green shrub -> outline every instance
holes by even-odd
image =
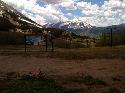
[[[109,93],[120,93],[120,90],[116,88],[112,87],[114,88],[109,88]]]
[[[96,79],[89,75],[87,75],[83,77],[83,81],[82,82],[86,85],[105,85],[103,86],[107,85],[105,81],[98,79]]]
[[[125,35],[125,30],[124,29],[120,31],[113,32],[112,37],[112,45],[116,46],[117,45],[125,45],[125,37],[124,39]],[[110,32],[107,36],[106,32],[104,35],[100,36],[100,38],[98,42],[97,41],[96,46],[110,46],[111,44],[111,39]]]
[[[93,78],[93,77],[89,75],[85,75],[84,77],[80,76],[81,77],[74,76],[76,77],[69,77],[65,80],[67,81],[79,83],[82,83],[86,85],[102,85],[106,86],[108,84],[104,81],[96,78]]]
[[[55,38],[54,42],[54,46],[60,48],[84,48],[86,46],[84,45],[79,42],[72,41],[72,42],[60,39],[58,39],[56,40]]]
[[[14,32],[0,31],[0,44],[6,44],[4,45],[8,44],[12,45],[10,44],[16,44],[14,45],[19,44],[24,44],[24,35],[22,33]]]
[[[27,81],[25,80],[16,80],[14,81],[8,81],[7,85],[6,83],[6,87],[4,87],[1,91],[0,89],[0,93],[85,93],[84,90],[78,89],[72,89],[62,88],[62,87],[57,85],[54,81],[48,80],[43,80],[45,81],[41,80],[42,81],[38,80],[40,81],[34,80]]]

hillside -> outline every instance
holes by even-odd
[[[17,28],[23,29],[27,27],[27,28],[34,27],[38,28],[42,26],[38,24],[27,17],[19,12],[15,9],[7,4],[0,0],[0,30],[8,30],[16,27]]]

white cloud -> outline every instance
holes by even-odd
[[[56,4],[68,1],[66,0],[42,0],[48,4]]]
[[[66,8],[68,10],[75,10],[76,8],[75,4],[74,6],[75,2],[72,0],[68,0],[64,2],[63,2],[60,4],[61,6]]]
[[[81,0],[2,0],[5,2],[11,5],[17,9],[30,18],[38,23],[42,24],[42,25],[46,23],[53,23],[61,21],[66,21],[70,20],[64,15],[68,15],[68,17],[75,17],[72,21],[76,20],[80,20],[92,25],[97,26],[104,26],[115,25],[123,23],[125,23],[125,0],[108,0],[104,1],[104,4],[100,6],[99,5],[86,2],[85,2]],[[79,17],[77,19],[75,15],[72,15],[76,13],[71,14],[71,13],[64,12],[67,14],[64,14],[59,7],[61,6],[65,8],[64,9],[72,11],[79,9],[83,12],[80,13],[82,13]],[[44,2],[44,6],[41,6],[36,2],[40,1]]]
[[[67,13],[67,15],[71,17],[72,15],[73,17],[72,13]]]
[[[90,10],[98,10],[99,8],[99,6],[95,4],[93,6],[91,3],[85,2],[81,1],[83,2],[79,2],[78,1],[77,6],[79,9]]]
[[[99,26],[103,26],[116,25],[120,24],[125,23],[125,14],[124,16],[125,10],[125,0],[121,1],[123,0],[108,0],[110,1],[105,1],[103,5],[101,6],[99,6],[96,4],[93,5],[93,4],[85,2],[81,1],[83,2],[79,2],[77,3],[77,7],[79,10],[80,8],[83,14],[83,16],[79,18],[81,19],[79,20],[85,21],[90,24],[92,25]]]
[[[74,6],[75,2],[74,0],[42,0],[47,4],[59,5],[63,7],[64,7],[68,10],[72,10],[76,9],[75,4]]]
[[[61,20],[64,21],[68,20],[61,11],[56,7],[59,7],[55,5],[54,7],[52,4],[48,4],[44,6],[46,7],[43,7],[37,4],[37,0],[22,0],[24,1],[20,0],[5,0],[3,1],[15,7],[25,15],[33,20],[38,23],[42,25],[45,25],[43,24],[50,22],[48,23],[53,23],[57,22]],[[53,3],[57,1],[58,0],[52,0],[50,3]],[[49,1],[50,0],[45,0],[45,1],[49,3]],[[61,3],[62,0],[60,0]]]

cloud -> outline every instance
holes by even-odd
[[[78,2],[77,4],[77,8],[81,10],[83,14],[83,16],[79,17],[81,21],[84,21],[92,25],[97,26],[103,26],[116,25],[120,24],[125,23],[125,14],[124,16],[125,10],[125,0],[108,0],[110,1],[105,1],[103,5],[102,6],[96,5],[98,4],[93,4],[86,2]]]
[[[67,15],[71,17],[72,15],[73,17],[72,13],[67,13]]]
[[[77,8],[83,11],[82,12],[86,18],[87,15],[89,17],[97,15],[98,15],[102,12],[99,10],[99,6],[96,4],[92,5],[91,3],[85,2],[81,1],[83,2],[78,2],[77,4]]]
[[[47,4],[59,5],[63,7],[64,7],[68,10],[72,10],[76,9],[75,4],[74,6],[75,2],[74,0],[42,0]]]
[[[98,10],[99,8],[100,7],[96,4],[92,5],[91,3],[85,2],[81,1],[83,2],[78,2],[77,4],[77,8],[80,9],[81,9],[84,10],[82,9],[87,10]]]
[[[46,24],[47,23],[55,23],[61,21],[66,21],[70,20],[73,21],[77,21],[81,20],[81,21],[89,24],[95,26],[104,26],[115,25],[125,23],[125,0],[107,0],[101,5],[95,4],[89,3],[91,2],[86,2],[83,0],[2,0],[5,2],[14,7],[33,20],[42,25]],[[44,4],[42,5],[41,5],[37,2],[41,2]],[[78,12],[79,9],[82,12],[78,14],[77,14]],[[71,13],[67,12],[70,11]],[[73,18],[74,16],[74,19],[71,19]],[[69,18],[70,16],[71,18]]]
[[[28,17],[32,20],[39,24],[43,25],[46,24],[46,19],[41,16],[36,14],[36,15],[33,14],[24,10],[22,10],[22,13]]]
[[[72,0],[42,0],[48,4],[58,4],[64,2],[68,2]]]
[[[68,0],[64,2],[63,2],[60,4],[61,6],[66,8],[68,10],[75,10],[76,9],[75,2],[72,0]]]
[[[42,25],[46,24],[47,23],[52,23],[59,22],[61,19],[61,21],[65,21],[68,20],[60,10],[61,9],[56,8],[59,7],[55,5],[54,7],[52,4],[48,4],[44,6],[45,7],[39,5],[39,4],[36,3],[39,1],[35,0],[23,0],[23,3],[22,0],[17,0],[19,1],[15,0],[4,0],[4,2],[8,3],[8,4],[13,6],[18,10],[22,12],[22,13],[36,22]],[[53,0],[49,3],[53,3],[58,0]],[[44,0],[47,2],[50,0]]]

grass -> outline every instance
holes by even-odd
[[[114,87],[113,88],[109,88],[109,93],[120,93],[120,90]]]
[[[0,46],[0,55],[14,55],[18,56],[29,57],[33,56],[34,57],[38,57],[43,58],[41,57],[58,58],[72,60],[79,60],[96,59],[121,59],[125,60],[125,46],[116,46],[111,48],[109,47],[104,47],[86,48],[66,49],[62,48],[57,48],[56,47],[55,52],[45,52],[40,50],[36,51],[32,51],[32,50],[25,53],[24,50],[24,46],[15,46],[9,45],[11,46]],[[49,80],[17,80],[13,81],[0,81],[0,93],[87,93],[83,91],[85,90],[78,89],[70,89],[64,88],[60,86],[53,81]],[[109,85],[104,81],[89,75],[86,75],[82,77],[81,78],[76,80],[76,78],[70,78],[71,81],[81,83],[87,86],[87,87],[92,86],[100,85],[103,86]],[[110,88],[107,90],[108,91],[103,93],[120,93],[120,90],[117,88]],[[116,77],[112,77],[112,80],[115,81],[120,81],[120,79],[122,78],[114,76]],[[14,73],[9,73],[9,75],[12,74]]]
[[[81,90],[77,89],[69,89],[63,88],[57,85],[54,81],[46,80],[42,81],[44,80],[40,81],[39,79],[39,81],[35,80],[25,81],[27,80],[17,80],[15,81],[9,81],[7,82],[8,81],[2,82],[5,84],[6,82],[6,87],[4,84],[4,87],[1,89],[0,87],[0,93],[85,93]]]
[[[122,79],[122,77],[120,76],[116,76],[112,77],[112,80],[115,81],[121,81]]]
[[[87,75],[85,77],[84,75],[82,82],[86,85],[102,85],[106,86],[108,84],[104,81],[96,78],[91,77],[93,76]]]
[[[111,87],[109,88],[103,92],[101,93],[123,93],[125,92],[121,92],[118,88],[114,87]]]
[[[55,51],[53,52],[44,52],[46,51],[39,48],[34,48],[32,47],[31,49],[29,48],[26,54],[24,51],[24,46],[14,46],[10,45],[12,46],[0,46],[0,54],[5,55],[17,55],[28,56],[43,57],[55,58],[59,58],[71,60],[73,59],[74,60],[80,60],[95,59],[123,59],[124,61],[125,57],[125,46],[116,46],[111,48],[109,47],[103,47],[87,48],[83,48],[69,49],[59,48],[55,48]],[[52,50],[47,50],[50,51]]]
[[[100,85],[107,86],[108,84],[104,81],[100,79],[96,78],[92,77],[94,76],[88,75],[84,75],[86,76],[74,77],[69,77],[65,80],[72,82],[74,82],[82,84],[89,86],[93,86]]]
[[[35,74],[29,74],[31,73],[27,74],[19,75],[17,79],[17,77],[15,77],[12,79],[6,78],[8,79],[4,78],[6,79],[3,78],[3,80],[0,80],[0,93],[84,93],[84,90],[82,89],[75,89],[65,88],[60,85],[54,80],[50,78],[45,75],[42,75],[44,74],[40,71],[38,74],[34,75]],[[7,77],[15,76],[16,73],[12,72],[11,73],[7,73]]]
[[[68,49],[56,49],[54,53],[49,53],[48,52],[47,57],[54,58],[61,58],[70,60],[74,59],[72,60],[80,60],[95,59],[117,59],[115,58],[121,59],[125,59],[125,50],[124,48],[120,48],[114,47],[113,48],[107,47],[96,47],[94,48],[84,48]]]
[[[27,80],[1,80],[0,83],[0,93],[92,93],[92,91],[88,89],[90,88],[89,86],[93,87],[97,85],[101,85],[102,87],[102,85],[106,86],[108,84],[104,81],[99,79],[93,78],[93,77],[89,75],[85,75],[82,79],[78,81],[78,80],[75,79],[77,78],[71,78],[69,79],[76,81],[74,82],[82,83],[88,86],[89,87],[84,89],[85,88],[80,89],[76,88],[65,88],[61,86],[53,80],[52,79],[48,79],[44,78],[36,80],[37,79]],[[110,86],[104,90],[98,90],[98,92],[93,92],[96,93],[121,93],[121,92],[118,88],[114,87],[110,87]]]

